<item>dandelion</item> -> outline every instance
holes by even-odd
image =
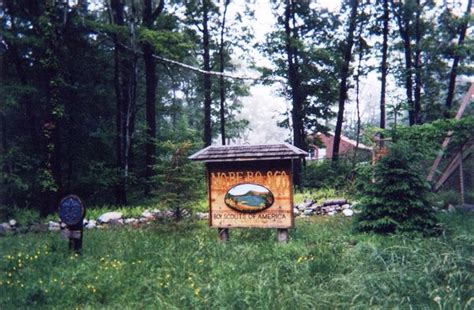
[[[439,304],[441,300],[441,297],[440,296],[436,296],[436,298],[435,296],[433,300],[437,303]]]
[[[199,288],[195,288],[194,291],[194,293],[197,297],[200,293],[201,289]]]
[[[8,274],[9,277],[12,277],[12,273],[10,271]]]

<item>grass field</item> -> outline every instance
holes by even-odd
[[[208,228],[204,222],[187,222],[151,225],[142,229],[123,228],[85,231],[84,253],[80,258],[68,253],[66,241],[56,233],[20,235],[0,238],[0,309],[48,308],[141,309],[207,308],[212,309],[262,309],[349,308],[360,309],[375,308],[384,309],[391,308],[470,309],[474,308],[473,275],[474,215],[457,213],[442,216],[442,221],[445,226],[445,233],[438,237],[425,238],[414,235],[378,236],[352,233],[350,219],[341,217],[300,219],[290,234],[292,240],[287,244],[275,243],[275,230],[231,230],[231,242],[220,244],[216,239],[216,231]]]

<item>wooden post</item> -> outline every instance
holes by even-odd
[[[277,241],[280,242],[288,242],[288,229],[277,229]]]
[[[224,242],[228,241],[229,237],[229,229],[227,228],[218,228],[218,236],[220,241]]]
[[[83,220],[81,220],[79,224],[68,226],[67,227],[69,231],[69,249],[71,250],[77,254],[82,254],[82,249],[83,229]]]

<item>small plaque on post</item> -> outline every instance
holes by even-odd
[[[83,220],[85,211],[84,207],[80,198],[74,195],[69,195],[62,199],[59,205],[59,216],[62,222],[69,226],[76,225]]]
[[[81,200],[78,196],[74,195],[69,195],[62,199],[59,205],[59,216],[62,222],[66,224],[67,226],[63,234],[65,236],[69,239],[69,248],[79,254],[81,253],[82,249],[83,221],[85,214],[85,208]]]

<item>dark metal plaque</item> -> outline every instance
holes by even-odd
[[[67,225],[75,225],[79,223],[83,220],[85,211],[84,206],[80,198],[74,195],[69,195],[62,199],[59,205],[59,216],[62,222],[63,222]]]

